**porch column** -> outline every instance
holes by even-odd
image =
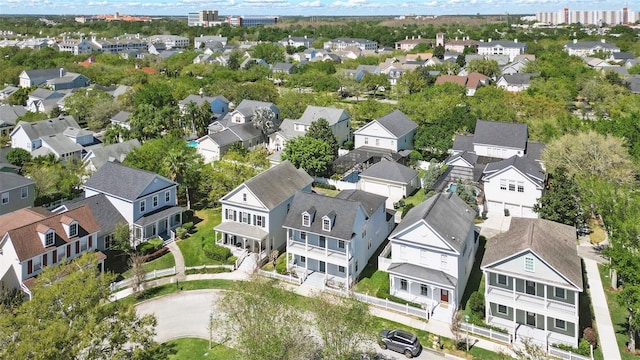
[[[258,251],[258,260],[262,259],[261,258],[262,252],[262,240],[259,240],[258,243],[259,248]]]
[[[548,351],[549,347],[548,339],[547,324],[547,316],[545,315],[543,315],[543,323],[544,337],[545,351]],[[578,332],[576,327],[576,333]]]
[[[434,298],[435,288],[436,290],[435,286],[430,285],[431,295],[431,299],[432,305],[433,307],[435,302]]]
[[[349,257],[348,246],[345,246],[346,250],[345,255],[346,263],[346,267],[345,265],[346,272],[347,288],[350,288],[351,283],[349,273],[350,265],[349,261]]]

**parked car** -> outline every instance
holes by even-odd
[[[418,355],[422,348],[417,336],[409,332],[401,330],[385,330],[380,331],[380,346],[384,349],[389,349],[404,354],[408,359]]]
[[[576,230],[578,235],[581,236],[590,234],[590,228],[586,225],[580,225]]]

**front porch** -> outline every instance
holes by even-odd
[[[537,319],[525,319],[525,323],[521,323],[517,321],[499,316],[489,314],[487,317],[487,324],[503,328],[507,330],[512,337],[514,345],[523,346],[526,340],[535,344],[546,350],[550,345],[561,344],[577,347],[577,337],[556,332],[548,329],[548,325],[550,317],[546,317],[538,314],[536,316],[540,316],[542,320],[538,323]]]
[[[225,246],[233,250],[239,248],[254,253],[262,254],[266,249],[270,248],[269,237],[269,233],[261,228],[255,226],[229,221],[227,222],[223,222],[214,228],[215,234],[215,242],[220,245]]]
[[[308,259],[303,263],[300,262],[300,256],[294,256],[294,260],[293,263],[288,264],[289,271],[295,273],[302,283],[321,289],[330,288],[342,291],[350,289],[350,280],[354,280],[346,278],[346,274],[339,272],[339,267],[336,265],[312,259]]]
[[[146,214],[133,223],[133,238],[134,246],[152,238],[157,237],[167,240],[175,238],[175,234],[174,230],[178,227],[182,225],[182,213],[184,209],[177,206],[165,208],[151,213]]]

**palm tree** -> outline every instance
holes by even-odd
[[[261,131],[264,142],[267,142],[267,134],[273,129],[278,127],[276,115],[270,108],[266,107],[260,107],[255,109],[252,118],[252,122],[255,127]]]

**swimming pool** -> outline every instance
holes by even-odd
[[[186,143],[186,146],[191,147],[197,147],[198,143],[196,140],[192,140],[194,141],[190,141]]]
[[[457,184],[455,183],[450,183],[446,191],[448,193],[455,193],[457,189]]]

